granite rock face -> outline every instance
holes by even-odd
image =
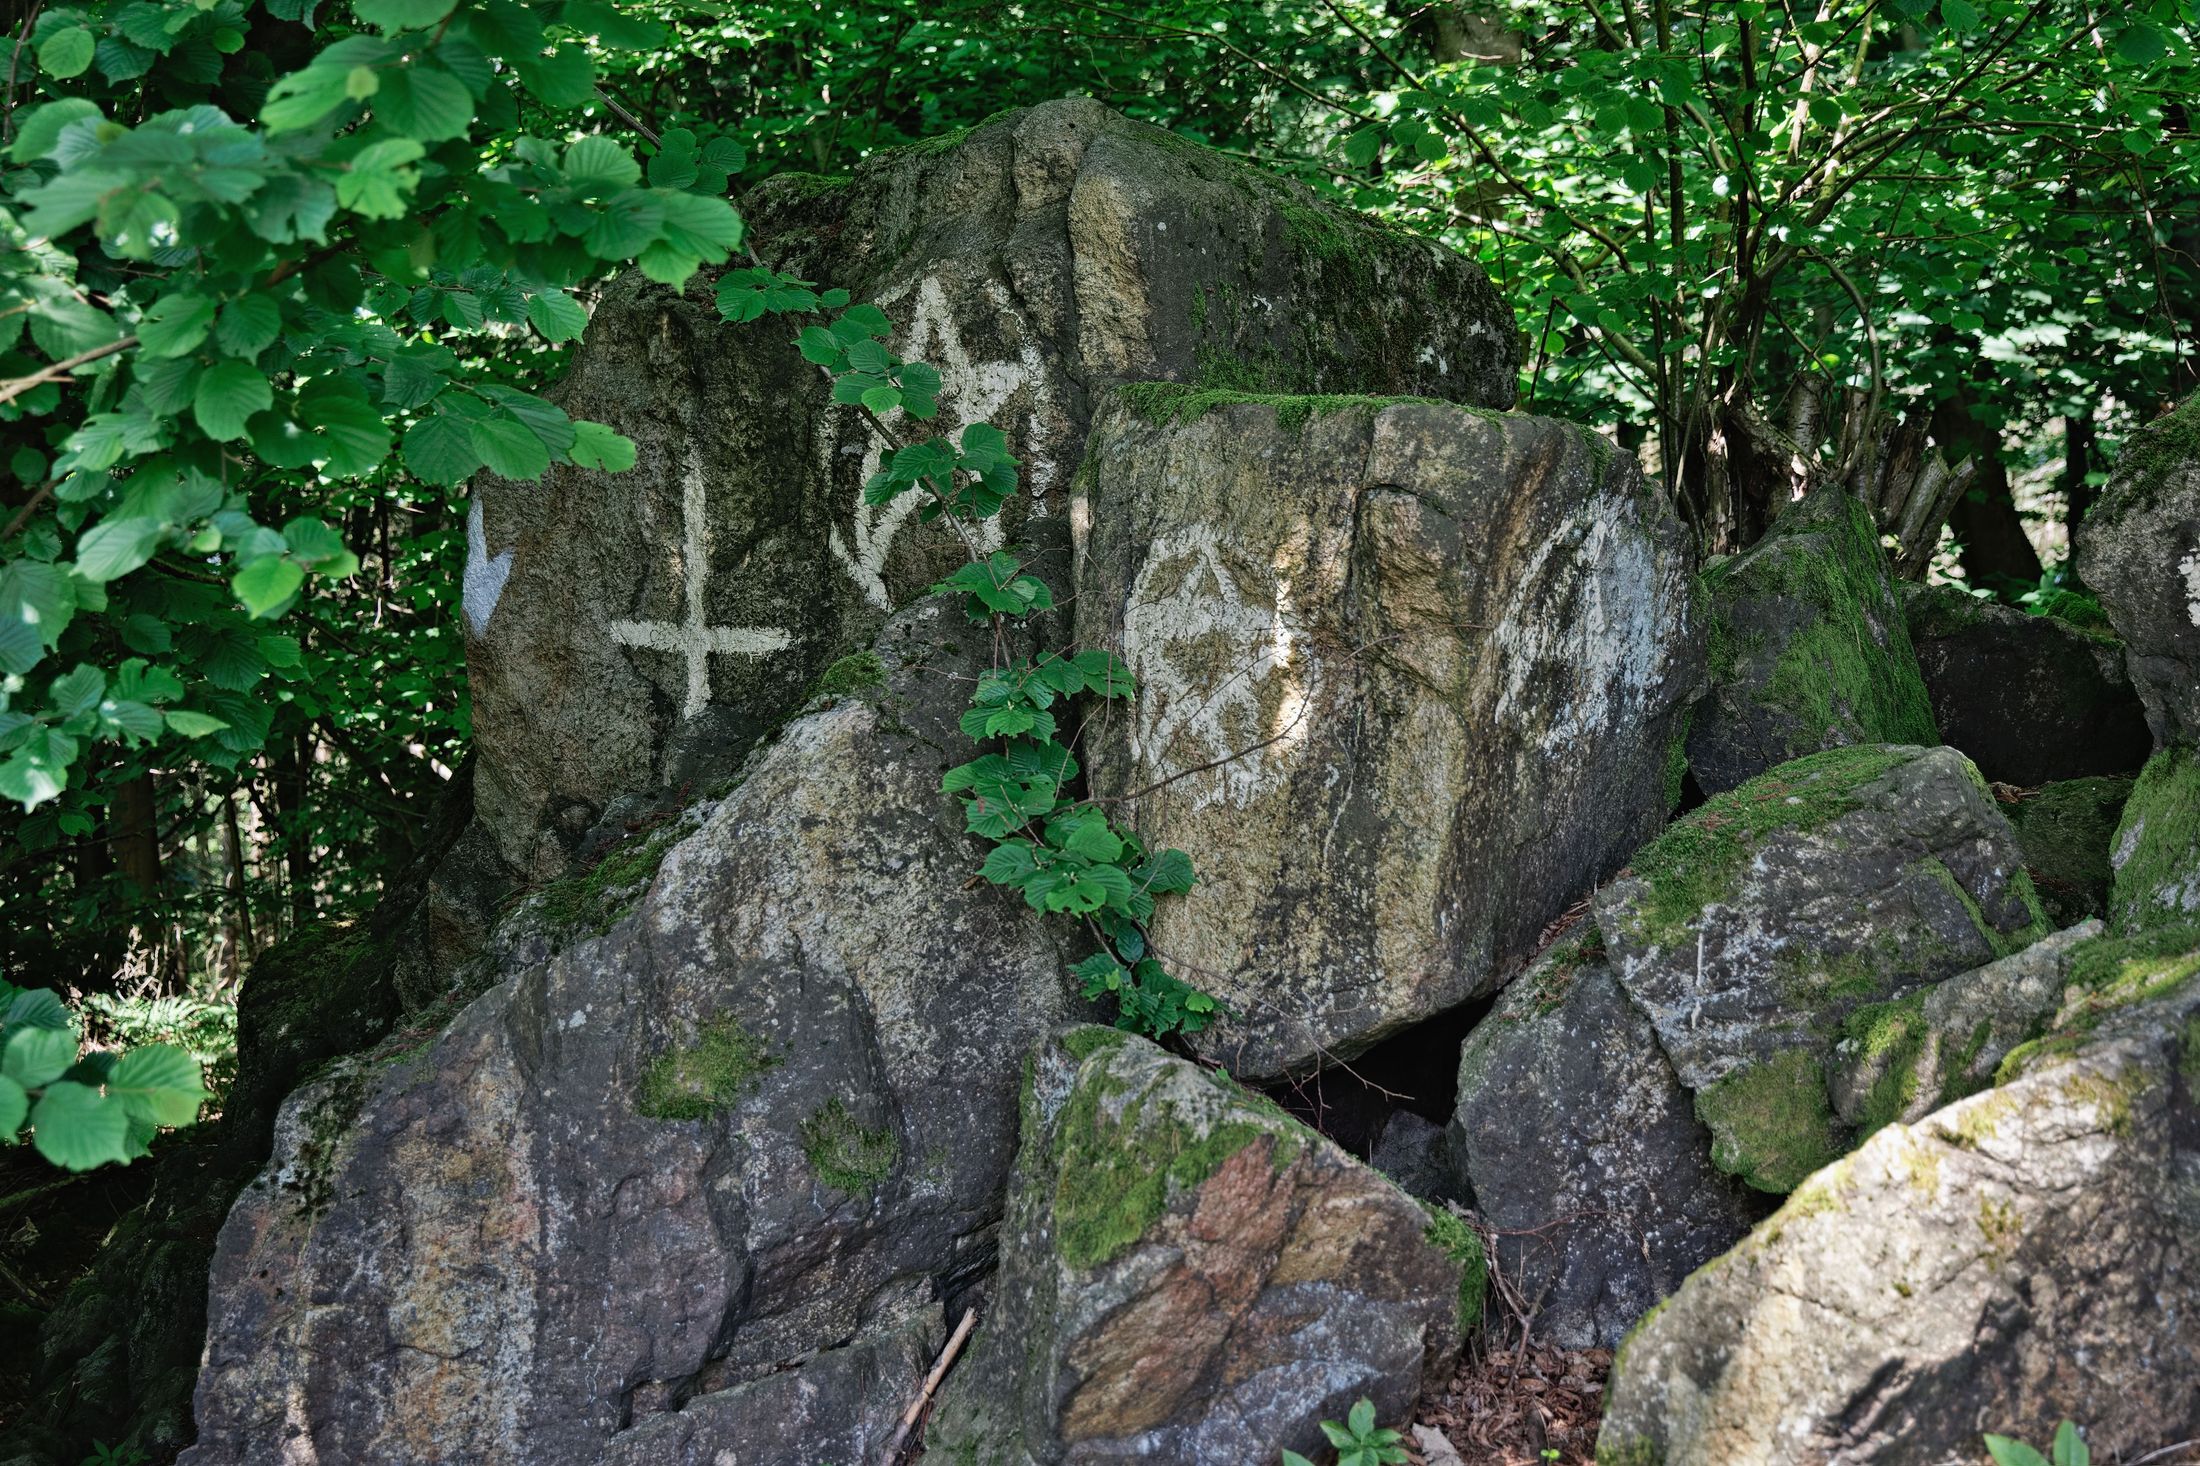
[[[2058,781],[2134,773],[2153,748],[2144,708],[2132,687],[2122,644],[2102,631],[2084,629],[2052,616],[2030,615],[1952,587],[1903,586],[1909,633],[1942,740],[1969,756],[1988,780],[2030,788]]]
[[[1592,930],[1554,944],[1471,1032],[1461,1055],[1458,1105],[1448,1131],[1452,1158],[1484,1223],[1497,1232],[1497,1261],[1523,1297],[1536,1301],[1534,1335],[1567,1348],[1614,1347],[1636,1319],[1675,1290],[1686,1276],[1740,1239],[1763,1210],[1740,1183],[1711,1165],[1711,1142],[1648,1021],[1636,1010],[1604,961],[1602,939]]]
[[[2114,474],[2083,522],[2076,541],[2075,565],[2085,584],[2095,592],[2127,649],[2130,672],[2159,743],[2200,744],[2200,393],[2178,408],[2132,435],[2119,455]]]
[[[1816,1175],[1741,1245],[1697,1274],[1627,1342],[1614,1365],[1598,1459],[1683,1466],[1887,1466],[1977,1460],[1983,1431],[2044,1443],[2062,1417],[2085,1422],[2094,1459],[2126,1459],[2200,1433],[2200,979],[2200,930],[2188,955],[2140,951],[2100,965],[2094,985],[2072,991],[2055,1034],[2005,1061],[2006,1083],[1909,1123],[1885,1127],[1850,1157]]]
[[[1121,390],[1095,430],[1077,501],[1077,640],[1120,650],[1141,684],[1132,715],[1088,731],[1088,767],[1149,841],[1189,852],[1201,884],[1157,914],[1151,937],[1174,969],[1234,1010],[1198,1041],[1240,1075],[1268,1076],[1355,1054],[1394,1030],[1498,986],[1533,949],[1541,929],[1658,828],[1676,791],[1679,718],[1702,669],[1685,534],[1660,494],[1594,433],[1552,420],[1431,404],[1321,399],[1253,400],[1138,386]]]
[[[632,914],[505,979],[427,1041],[337,1065],[284,1105],[272,1164],[230,1213],[215,1260],[194,1466],[318,1459],[369,1466],[443,1459],[526,1464],[672,1457],[710,1461],[756,1436],[746,1400],[779,1399],[782,1369],[862,1383],[886,1363],[836,1371],[817,1351],[872,1346],[937,1312],[948,1281],[983,1266],[1014,1147],[1021,1058],[1046,1030],[1083,1012],[1039,919],[1003,893],[973,886],[957,808],[938,788],[963,691],[936,605],[897,618],[877,649],[878,685],[841,695],[794,721],[687,837],[672,845]],[[867,1439],[881,1400],[862,1391],[807,1406],[820,1439]]]
[[[483,820],[504,860],[532,880],[556,878],[632,800],[673,802],[721,780],[836,658],[865,644],[885,616],[958,562],[953,539],[914,517],[915,497],[875,510],[860,495],[881,453],[857,414],[829,403],[825,378],[795,353],[788,317],[735,325],[720,319],[706,281],[680,295],[631,274],[605,291],[557,401],[571,415],[607,422],[637,443],[638,467],[614,479],[563,467],[535,485],[477,478],[464,602]],[[897,325],[891,349],[942,371],[941,424],[986,420],[1006,432],[1027,492],[995,530],[1060,558],[1070,481],[1097,396],[1117,381],[1166,380],[1289,391],[1407,393],[1510,407],[1519,350],[1511,313],[1475,265],[1435,245],[1317,201],[1306,190],[1080,99],[1006,113],[969,132],[877,156],[848,179],[776,178],[742,201],[757,250],[769,264],[879,305]]]
[[[1386,1422],[1404,1418],[1425,1385],[1443,1380],[1460,1343],[1461,1266],[1430,1239],[1432,1216],[1388,1181],[1227,1079],[1114,1030],[1085,1027],[1063,1032],[1034,1055],[991,1312],[969,1357],[950,1379],[927,1436],[928,1454],[974,1466],[1061,1466],[1136,1458],[1176,1462],[1273,1462],[1282,1450],[1322,1451],[1321,1419],[1340,1419],[1363,1396]]]
[[[1714,1163],[1763,1190],[1784,1193],[1844,1149],[1847,1141],[1826,1095],[1826,1064],[1853,1017],[2023,946],[2048,930],[2008,825],[1969,762],[1952,749],[1870,745],[1799,758],[1708,802],[1635,855],[1628,874],[1597,893],[1595,912],[1616,978],[1650,1024],[1714,1138]]]
[[[1935,744],[1940,740],[1892,576],[1869,509],[1840,488],[1828,487],[1788,506],[1756,546],[1711,565],[1703,572],[1711,619],[1711,693],[1694,709],[1686,742],[1687,767],[1705,794],[1722,793],[1790,759],[1838,747],[1872,743]]]

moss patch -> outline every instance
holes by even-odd
[[[2015,830],[2030,875],[2051,917],[2063,925],[2107,913],[2114,872],[2109,859],[2115,832],[2135,782],[2129,777],[2101,776],[2052,783],[2002,809]]]
[[[1940,739],[1903,615],[1891,598],[1889,573],[1870,511],[1851,495],[1823,492],[1789,507],[1760,546],[1708,576],[1720,619],[1793,625],[1760,684],[1743,695],[1779,716],[1789,748],[1803,750],[1857,742],[1937,744]]]
[[[883,685],[886,680],[885,668],[874,651],[865,649],[840,658],[825,669],[810,687],[807,697],[812,699],[822,696],[846,696]]]
[[[1425,1239],[1462,1267],[1458,1295],[1458,1324],[1462,1338],[1480,1326],[1486,1302],[1488,1281],[1487,1252],[1481,1235],[1463,1219],[1448,1210],[1427,1207],[1431,1220],[1424,1234]]]
[[[1880,1072],[1865,1100],[1857,1137],[1859,1141],[1899,1119],[1917,1095],[1919,1061],[1929,1034],[1923,1011],[1927,994],[1922,990],[1898,1001],[1862,1006],[1851,1013],[1845,1023],[1845,1035]]]
[[[1762,838],[1780,831],[1813,831],[1859,806],[1854,792],[1912,756],[1901,750],[1865,746],[1839,748],[1788,762],[1712,800],[1673,825],[1635,855],[1630,868],[1649,888],[1631,916],[1639,938],[1663,946],[1677,939],[1706,906],[1727,896]]]
[[[720,1017],[702,1026],[693,1045],[664,1053],[650,1063],[637,1090],[636,1109],[644,1115],[665,1120],[696,1120],[734,1104],[751,1080],[778,1062],[763,1044],[731,1017]]]
[[[1280,1171],[1297,1157],[1303,1145],[1297,1138],[1256,1123],[1179,1114],[1151,1091],[1128,1096],[1103,1056],[1087,1063],[1057,1122],[1053,1145],[1055,1241],[1063,1261],[1083,1270],[1102,1265],[1136,1242],[1161,1215],[1172,1197],[1197,1187],[1247,1146],[1267,1142],[1270,1162]],[[1108,1113],[1121,1100],[1115,1119]],[[1148,1113],[1149,1104],[1166,1113]]]
[[[2195,393],[2176,409],[2133,434],[2124,443],[2115,466],[2115,482],[2110,492],[2104,494],[2088,515],[2098,527],[2113,523],[2132,511],[2150,508],[2159,500],[2163,488],[2172,475],[2200,463],[2200,393]]]
[[[2200,750],[2172,747],[2156,753],[2141,772],[2124,807],[2111,852],[2123,858],[2115,873],[2111,902],[2112,917],[2120,930],[2131,931],[2191,921],[2200,906]]]
[[[604,854],[591,869],[553,882],[535,892],[536,909],[547,927],[572,939],[603,934],[635,907],[677,837],[673,828],[666,827],[630,837]]]
[[[864,1194],[891,1175],[898,1156],[898,1143],[890,1130],[864,1128],[836,1096],[801,1124],[804,1153],[817,1177],[828,1186],[850,1195]]]
[[[1713,1132],[1713,1164],[1756,1189],[1776,1194],[1789,1193],[1813,1172],[1842,1156],[1846,1141],[1830,1108],[1821,1061],[1809,1051],[1793,1049],[1728,1076],[1696,1093],[1696,1116]]]

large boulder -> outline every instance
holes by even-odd
[[[1118,648],[1140,681],[1135,710],[1087,732],[1094,789],[1116,798],[1147,839],[1191,854],[1201,884],[1155,917],[1151,940],[1178,974],[1215,994],[1232,1012],[1199,1040],[1240,1074],[1272,1075],[1355,1054],[1390,1032],[1497,987],[1533,949],[1542,929],[1659,826],[1676,791],[1678,720],[1702,667],[1686,536],[1660,493],[1596,434],[1558,421],[1422,402],[1254,398],[1152,386],[1123,388],[1095,429],[1072,518],[1078,529],[1076,624],[1080,642]]]
[[[1745,553],[1710,564],[1702,576],[1711,615],[1711,693],[1694,709],[1686,743],[1687,768],[1705,794],[1722,793],[1789,759],[1838,747],[1874,743],[1933,744],[1941,741],[1875,521],[1864,504],[1835,486],[1788,505],[1762,539]]]
[[[1908,631],[1942,740],[1969,756],[1988,779],[2027,788],[2081,777],[2132,774],[2144,763],[2153,746],[2145,714],[2125,667],[2124,645],[2102,629],[2082,627],[2052,615],[2032,615],[1949,586],[1902,588]]]
[[[959,562],[955,541],[914,517],[915,496],[878,511],[860,497],[882,451],[858,414],[830,402],[824,377],[792,349],[798,318],[725,323],[704,280],[679,294],[630,274],[605,291],[556,401],[572,415],[607,422],[636,441],[639,466],[617,479],[560,467],[536,485],[477,478],[464,597],[482,818],[506,860],[534,880],[558,876],[625,797],[713,786],[837,657],[865,643],[885,615]],[[1004,113],[971,131],[871,158],[850,179],[774,179],[743,201],[756,249],[769,264],[880,305],[896,324],[892,350],[942,372],[941,424],[986,420],[1006,431],[1029,495],[1012,502],[1006,532],[1041,548],[1066,546],[1064,511],[1094,402],[1114,382],[1157,379],[1282,391],[1412,393],[1500,408],[1512,405],[1519,348],[1511,312],[1475,265],[1435,244],[1318,201],[1303,188],[1081,99]]]
[[[2065,925],[2108,914],[2114,870],[2111,860],[2115,834],[2135,781],[2129,777],[2098,776],[2057,782],[2026,791],[2011,800],[2004,792],[2002,807],[2017,835],[2030,876],[2050,919]]]
[[[1444,1380],[1460,1343],[1461,1266],[1430,1235],[1444,1235],[1418,1201],[1227,1078],[1114,1030],[1083,1026],[1063,1033],[1034,1055],[992,1306],[972,1355],[950,1379],[927,1437],[928,1454],[970,1466],[1060,1466],[1137,1458],[1174,1462],[1276,1462],[1281,1449],[1322,1450],[1321,1419],[1341,1419],[1358,1398],[1371,1398],[1383,1420],[1403,1419],[1426,1386]]]
[[[1714,1162],[1762,1190],[1784,1193],[1844,1149],[1849,1140],[1827,1096],[1826,1066],[1852,1012],[1898,999],[2027,944],[2048,929],[2008,825],[1970,763],[1953,749],[1866,745],[1800,758],[1706,803],[1635,855],[1628,874],[1598,892],[1594,911],[1618,980],[1647,1019],[1714,1138]]]
[[[2200,393],[2178,408],[2131,435],[2101,496],[2088,512],[2076,538],[2076,567],[2085,584],[2096,593],[2127,649],[2130,672],[2159,742],[2200,743]]]
[[[1813,1177],[1742,1245],[1699,1272],[1625,1344],[1614,1367],[1598,1460],[1685,1466],[1889,1466],[1979,1460],[1984,1431],[2044,1442],[2063,1417],[2084,1423],[2095,1459],[2125,1460],[2200,1433],[2200,929],[2186,929],[2187,955],[2100,944],[2086,976],[2074,982],[2059,1032],[2004,1061],[2011,1080],[1909,1124],[1888,1125],[1852,1156]]]
[[[632,912],[506,979],[435,1036],[332,1068],[284,1105],[272,1165],[246,1191],[224,1227],[214,1268],[195,1466],[316,1459],[360,1466],[431,1460],[561,1463],[600,1459],[622,1431],[648,1429],[697,1461],[755,1439],[755,1422],[718,1399],[830,1348],[871,1345],[936,1309],[947,1282],[983,1265],[1014,1147],[1019,1062],[1044,1032],[1077,1014],[1054,943],[1020,901],[970,881],[973,858],[956,805],[939,787],[971,663],[935,604],[897,618],[880,643],[871,681],[794,720],[688,837],[672,843]],[[817,1368],[812,1380],[849,1380],[852,1394],[804,1406],[820,1439],[858,1439],[881,1407],[863,1384],[876,1370]],[[783,1450],[739,1459],[808,1466],[790,1436]]]
[[[1636,1010],[1605,963],[1602,939],[1592,929],[1560,941],[1506,991],[1468,1037],[1460,1058],[1458,1104],[1449,1129],[1453,1161],[1485,1225],[1496,1233],[1496,1260],[1518,1295],[1532,1304],[1535,1336],[1564,1348],[1612,1347],[1643,1313],[1673,1292],[1687,1275],[1741,1238],[1763,1210],[1741,1184],[1710,1165],[1711,1141],[1647,1020]]]
[[[2114,873],[2109,916],[2120,929],[2135,930],[2185,923],[2200,916],[2200,748],[2171,746],[2149,761],[2125,802],[2109,859]]]

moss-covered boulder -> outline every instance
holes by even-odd
[[[1953,749],[1866,745],[1801,758],[1711,800],[1635,855],[1627,874],[1597,894],[1595,914],[1619,982],[1647,1017],[1714,1139],[1714,1163],[1763,1190],[1784,1192],[1843,1151],[1853,1137],[1830,1106],[1825,1067],[1852,1014],[1868,1005],[1889,1003],[2025,945],[2048,930],[2011,831],[1972,765]]]
[[[2050,918],[2062,926],[2109,914],[2114,870],[2111,860],[2116,832],[2133,787],[2132,778],[2103,776],[2061,781],[2030,790],[2001,806],[2016,832],[2028,872]]]
[[[2120,930],[2134,931],[2191,921],[2200,915],[2200,748],[2174,746],[2157,753],[2142,772],[2124,806],[2109,859],[2114,872],[2110,902],[2110,917]]]
[[[1871,511],[1846,492],[1831,486],[1787,507],[1763,539],[1743,554],[1711,564],[1702,575],[1713,618],[1709,695],[1696,706],[1686,742],[1687,767],[1705,793],[1721,793],[1791,758],[1838,747],[1868,743],[1934,744],[1941,741]]]
[[[1447,1254],[1444,1241],[1481,1256],[1454,1218],[1448,1228],[1388,1181],[1228,1079],[1112,1029],[1069,1029],[1033,1056],[993,1300],[973,1352],[950,1379],[926,1438],[929,1456],[973,1466],[1042,1466],[1134,1458],[1176,1462],[1276,1462],[1281,1450],[1323,1451],[1322,1418],[1339,1419],[1363,1396],[1386,1422],[1404,1419],[1425,1386],[1443,1380],[1459,1345],[1463,1282],[1478,1314],[1483,1278]]]
[[[2110,480],[2086,516],[2076,538],[2075,564],[2085,584],[2095,592],[2127,648],[2130,672],[2160,743],[2200,744],[2200,392],[2176,409],[2132,434],[2125,443]]]
[[[802,1419],[817,1441],[871,1441],[882,1407],[864,1369],[817,1362],[820,1349],[877,1347],[928,1313],[984,1259],[1015,1149],[1021,1061],[1044,1033],[1086,1014],[1047,927],[1015,896],[974,883],[960,808],[940,788],[980,652],[937,601],[898,616],[879,644],[880,685],[821,702],[796,720],[665,850],[633,909],[617,914],[626,876],[574,904],[583,922],[610,926],[515,969],[444,1028],[328,1069],[284,1104],[272,1162],[230,1212],[214,1262],[193,1466],[254,1466],[307,1458],[356,1466],[478,1460],[538,1466],[611,1459],[614,1438],[647,1430],[680,1460],[750,1459],[761,1411],[791,1391],[758,1384],[793,1369],[833,1397],[805,1396]],[[757,1458],[813,1466],[813,1455]]]
[[[1710,1164],[1712,1142],[1648,1022],[1631,1003],[1604,959],[1601,939],[1592,928],[1559,941],[1509,988],[1469,1035],[1461,1054],[1457,1106],[1448,1130],[1452,1161],[1482,1220],[1497,1233],[1496,1259],[1519,1297],[1530,1300],[1535,1337],[1568,1348],[1611,1347],[1645,1311],[1672,1293],[1689,1273],[1739,1239],[1762,1213],[1761,1199]]]
[[[1197,1042],[1240,1074],[1269,1076],[1355,1055],[1393,1031],[1497,987],[1533,951],[1541,932],[1665,821],[1683,708],[1698,684],[1702,655],[1686,535],[1662,493],[1596,433],[1562,421],[1427,402],[1247,396],[1130,386],[1097,422],[1077,501],[1077,639],[1120,649],[1141,687],[1128,716],[1096,721],[1086,737],[1093,788],[1116,796],[1145,839],[1190,853],[1201,882],[1154,917],[1153,943],[1232,1010]]]
[[[2010,1081],[1910,1123],[1886,1126],[1850,1157],[1812,1177],[1741,1245],[1700,1271],[1623,1346],[1613,1370],[1598,1460],[1671,1466],[1767,1466],[1794,1462],[1882,1466],[1980,1460],[1983,1431],[2044,1443],[2064,1417],[2083,1422],[2095,1460],[2126,1460],[2200,1433],[2200,931],[2187,931],[2196,950],[2181,960],[2091,944],[2100,970],[2079,981],[2084,955],[2073,959],[2073,1001],[2092,1010],[2091,1024],[2004,1062]]]
[[[1908,630],[1942,740],[1966,753],[1988,779],[2026,788],[2084,777],[2133,774],[2145,761],[2153,745],[2145,714],[2125,667],[2124,645],[2102,626],[2082,626],[2052,615],[2031,615],[1953,586],[1902,586]]]
[[[712,786],[804,699],[817,677],[962,558],[945,527],[919,523],[916,495],[879,510],[861,496],[883,450],[859,414],[831,402],[828,381],[798,355],[779,321],[725,322],[705,278],[678,293],[631,274],[606,289],[555,400],[574,416],[608,423],[636,442],[638,465],[613,482],[594,472],[558,467],[539,483],[475,478],[464,611],[483,821],[506,860],[534,881],[562,875],[625,797]],[[1512,312],[1474,263],[1446,248],[1320,200],[1300,185],[1079,98],[1005,112],[968,131],[867,158],[849,179],[775,178],[741,201],[753,244],[767,264],[882,307],[893,323],[892,351],[939,368],[941,422],[986,421],[1005,432],[1023,481],[998,530],[1040,556],[1065,594],[1068,491],[1094,406],[1115,382],[1163,380],[1264,391],[1406,393],[1503,409],[1513,404],[1520,347]]]

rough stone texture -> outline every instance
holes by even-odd
[[[1467,1201],[1468,1193],[1457,1183],[1450,1166],[1445,1128],[1416,1113],[1400,1109],[1386,1120],[1370,1149],[1369,1164],[1410,1194],[1429,1202]]]
[[[2200,1431],[2200,982],[2187,981],[2155,1001],[2107,1013],[2073,1050],[2047,1057],[2004,1086],[1879,1133],[1848,1159],[1817,1175],[1741,1246],[1694,1276],[1623,1348],[1614,1368],[1598,1459],[1682,1466],[1893,1466],[1978,1460],[1985,1430],[2044,1443],[2064,1416],[2084,1422],[2095,1460],[2127,1460]]]
[[[1708,802],[1637,854],[1627,875],[1597,893],[1595,914],[1620,983],[1646,1016],[1714,1138],[1714,1163],[1764,1190],[1785,1193],[1847,1143],[1823,1092],[1825,1064],[1851,1016],[1868,1005],[1888,1003],[2019,947],[2047,930],[2008,825],[1969,762],[1954,750],[1871,745],[1802,758]]]
[[[984,1259],[1013,1150],[1018,1061],[1042,1032],[1076,1013],[1052,939],[1012,896],[970,883],[971,853],[954,803],[938,789],[967,674],[936,606],[891,624],[878,652],[885,685],[836,699],[791,723],[693,834],[672,846],[633,913],[498,985],[421,1046],[340,1066],[285,1104],[272,1166],[242,1197],[224,1229],[214,1271],[194,1466],[315,1459],[361,1466],[435,1459],[544,1464],[596,1460],[630,1430],[661,1431],[702,1460],[757,1428],[711,1399],[826,1349],[897,1330]],[[859,1429],[874,1400],[813,1401],[819,1433]],[[686,1424],[650,1424],[685,1405]]]
[[[1870,511],[1843,490],[1829,487],[1787,507],[1762,540],[1743,554],[1711,564],[1702,576],[1712,618],[1711,693],[1694,710],[1686,745],[1688,768],[1705,794],[1720,794],[1791,758],[1836,747],[1872,743],[1934,744],[1940,741],[1891,574]]]
[[[1427,1239],[1430,1215],[1395,1186],[1228,1079],[1111,1029],[1069,1029],[1034,1055],[993,1303],[972,1354],[951,1377],[927,1436],[928,1455],[973,1466],[1049,1466],[1140,1458],[1173,1462],[1274,1462],[1282,1449],[1323,1450],[1318,1423],[1369,1397],[1384,1421],[1403,1420],[1426,1384],[1443,1380],[1459,1345],[1460,1267]]]
[[[2133,435],[2125,443],[2110,480],[2087,515],[2077,536],[2075,562],[2084,583],[2095,592],[2127,649],[2130,672],[2159,742],[2200,743],[2200,393]]]
[[[1131,386],[1097,424],[1077,500],[1077,639],[1120,649],[1141,684],[1132,715],[1086,733],[1094,788],[1117,795],[1146,839],[1190,853],[1201,884],[1157,915],[1151,937],[1176,970],[1234,1010],[1198,1041],[1238,1073],[1268,1076],[1355,1054],[1391,1031],[1500,985],[1550,921],[1661,824],[1669,799],[1681,710],[1702,669],[1684,533],[1660,494],[1592,432],[1552,420],[1424,403],[1292,399],[1264,402]]]
[[[2151,758],[2126,801],[2110,855],[2114,878],[2110,901],[2111,920],[2121,929],[2136,930],[2191,921],[2200,913],[2200,748],[2170,747]]]
[[[2142,707],[2124,665],[2124,647],[2112,636],[2045,615],[2031,615],[1949,586],[1905,586],[1901,589],[1909,633],[1942,740],[1966,753],[1988,779],[2028,788],[2055,781],[2136,772],[2154,745]]]
[[[14,1466],[78,1466],[97,1442],[140,1450],[156,1461],[168,1461],[194,1438],[191,1402],[207,1332],[207,1271],[232,1198],[268,1160],[278,1106],[303,1076],[333,1058],[371,1047],[398,1025],[426,1017],[419,995],[441,992],[429,950],[428,886],[472,814],[468,770],[463,765],[439,804],[415,859],[364,919],[312,929],[263,952],[249,969],[238,996],[238,1063],[217,1119],[162,1138],[152,1156],[129,1170],[151,1170],[150,1194],[128,1214],[85,1212],[114,1223],[90,1269],[69,1288],[38,1328],[36,1386],[29,1398],[9,1402],[0,1436],[0,1458]]]
[[[1960,974],[1899,1001],[1856,1011],[1830,1061],[1828,1079],[1834,1110],[1842,1122],[1867,1134],[1893,1121],[1914,1122],[1940,1106],[1988,1087],[2007,1054],[2036,1036],[2058,1010],[2075,950],[2103,934],[2102,922],[2091,918],[1971,972]]]
[[[2091,916],[2107,916],[2114,871],[2111,861],[2115,833],[2134,784],[2133,779],[2103,776],[2052,783],[2001,806],[2016,832],[2028,872],[2051,919],[2070,925]]]
[[[791,317],[737,325],[720,320],[706,280],[680,295],[630,274],[607,290],[556,401],[572,415],[607,422],[637,442],[638,468],[615,479],[560,467],[535,486],[479,477],[464,599],[483,819],[507,862],[537,881],[560,875],[620,796],[712,787],[840,654],[866,642],[882,618],[960,560],[952,539],[914,519],[914,495],[883,511],[863,506],[859,490],[880,456],[858,415],[829,403],[824,378],[793,351]],[[969,132],[876,156],[845,181],[792,175],[742,200],[759,254],[774,265],[880,305],[896,323],[895,352],[934,363],[945,377],[938,426],[983,419],[1006,431],[1030,497],[1013,501],[1005,529],[1017,542],[1061,549],[1068,489],[1096,397],[1116,381],[1161,379],[1285,391],[1415,393],[1496,407],[1512,405],[1519,349],[1511,312],[1474,264],[1436,245],[1319,202],[1302,188],[1078,98],[1004,114]],[[707,625],[717,648],[694,659],[674,645],[703,646]]]
[[[1452,1154],[1484,1223],[1497,1231],[1498,1264],[1525,1298],[1540,1301],[1532,1320],[1536,1337],[1566,1348],[1612,1347],[1644,1312],[1674,1291],[1688,1274],[1737,1241],[1763,1212],[1744,1187],[1709,1164],[1710,1142],[1650,1025],[1620,989],[1594,932],[1559,942],[1507,991],[1470,1035],[1461,1054],[1458,1105],[1449,1129]]]
[[[916,1398],[945,1332],[936,1316],[928,1316],[842,1348],[828,1350],[800,1366],[698,1398],[683,1409],[654,1415],[615,1437],[600,1459],[600,1466],[870,1466],[882,1460],[907,1405]]]

